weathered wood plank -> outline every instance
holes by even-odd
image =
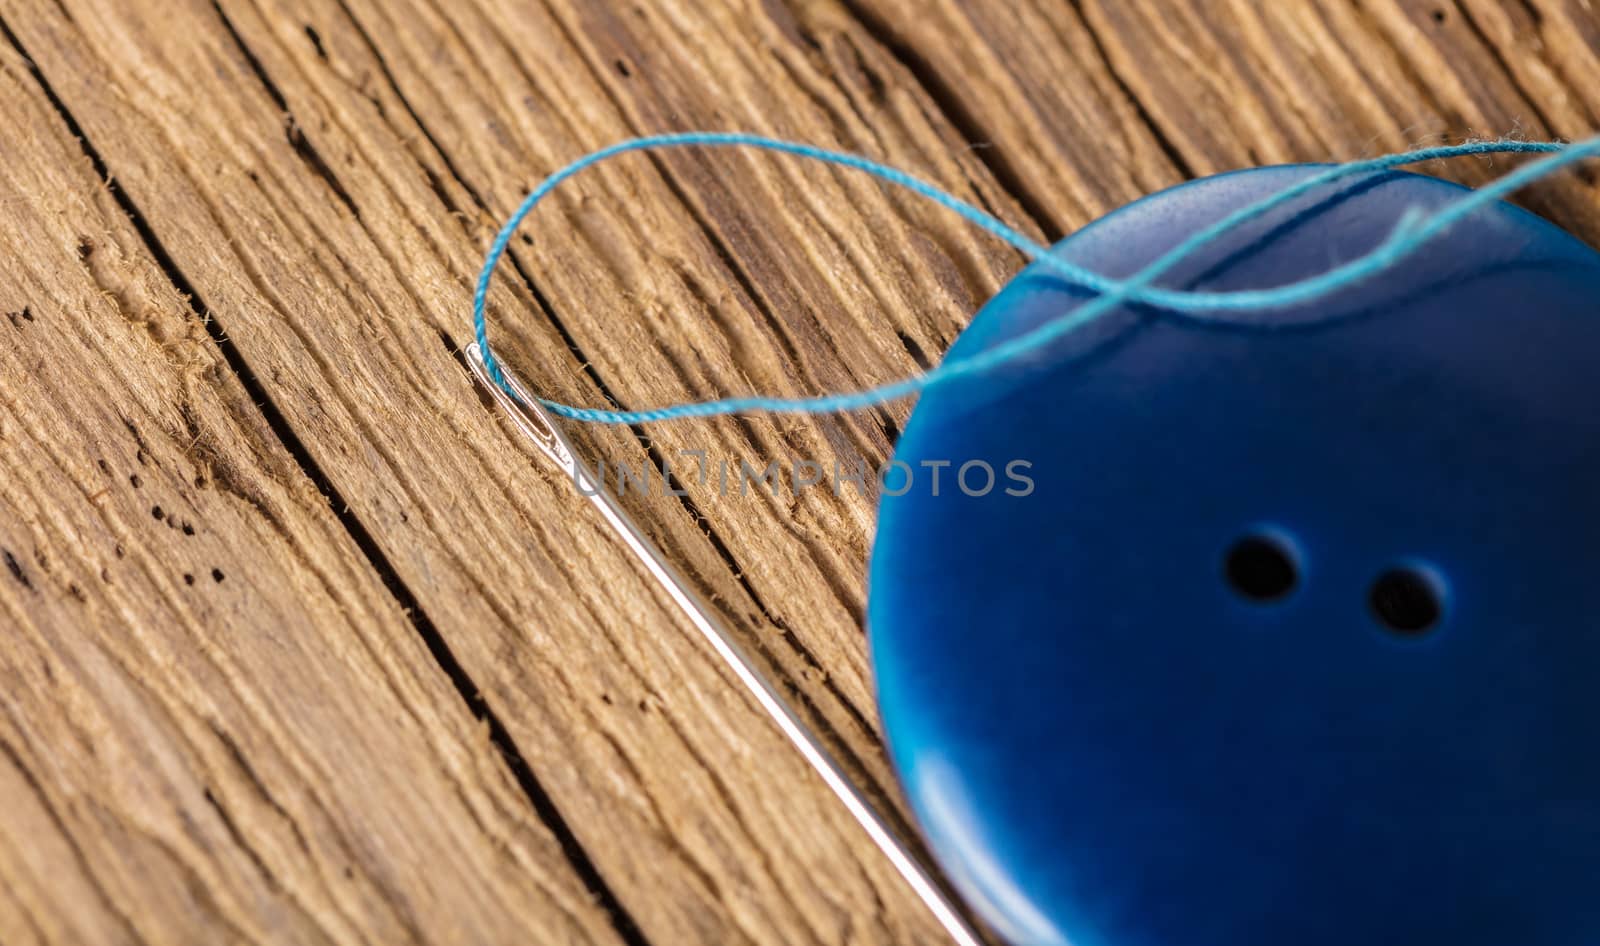
[[[639,157],[597,170],[535,219],[514,249],[515,266],[539,285],[586,364],[616,397],[637,406],[736,391],[808,392],[853,387],[912,370],[950,342],[966,315],[1018,263],[1015,253],[971,243],[970,232],[944,214],[858,177],[764,155],[697,154]],[[475,209],[486,221],[500,221],[540,176],[586,150],[647,130],[740,127],[889,156],[924,172],[1025,220],[914,84],[879,75],[893,65],[838,6],[828,10],[843,33],[824,45],[779,7],[755,21],[717,6],[609,8],[594,4],[475,9],[357,3],[348,5],[381,70],[479,201]],[[670,500],[638,504],[642,520],[660,527],[662,542],[695,563],[691,570],[789,676],[826,722],[881,781],[888,776],[875,747],[875,719],[860,632],[864,567],[876,494],[852,489],[738,493],[687,483],[696,515],[741,571],[736,582],[720,564],[692,556],[695,540]],[[737,470],[739,462],[882,462],[905,411],[903,405],[857,417],[722,421],[653,427],[650,442],[669,459],[697,449]],[[498,307],[494,318],[503,349],[536,384],[547,384],[547,356],[516,358],[536,310]],[[592,456],[629,461],[602,444]],[[303,16],[335,30],[339,17]],[[604,313],[590,308],[595,299],[614,300]]]
[[[1424,2],[1412,0],[1126,4],[1099,0],[1030,0],[1005,7],[952,0],[850,0],[865,23],[940,88],[952,112],[973,116],[968,135],[987,144],[1047,228],[1066,232],[1148,190],[1190,176],[1267,163],[1344,160],[1466,137],[1582,138],[1600,126],[1600,16],[1583,0]],[[1589,174],[1543,183],[1529,192],[1527,203],[1592,240],[1600,240],[1596,217],[1600,202]],[[1425,170],[1470,184],[1491,179],[1506,161],[1436,163]],[[1085,180],[1094,181],[1092,200],[1083,196]]]
[[[395,601],[252,402],[196,314],[168,279],[12,48],[0,46],[0,101],[6,102],[0,166],[0,498],[0,942],[76,943],[619,942],[611,924]]]
[[[1596,127],[1596,18],[1581,0],[1450,5],[1374,2],[969,3],[958,0],[800,0],[739,7],[678,0],[657,4],[295,0],[187,4],[157,13],[76,0],[6,14],[238,347],[245,364],[495,709],[625,906],[657,941],[919,941],[935,935],[913,901],[565,488],[549,479],[476,398],[448,349],[466,339],[467,288],[491,228],[539,176],[586,150],[634,133],[705,126],[762,131],[887,157],[1051,237],[1183,176],[1271,161],[1343,158],[1461,134],[1585,135]],[[506,358],[547,395],[599,405],[609,391],[629,407],[747,390],[794,394],[859,386],[931,360],[1021,260],[928,209],[856,178],[764,156],[633,158],[578,180],[534,220],[494,293],[497,339]],[[635,510],[733,619],[862,772],[889,795],[859,628],[873,496],[828,491],[725,496],[691,482],[689,502],[657,496]],[[720,460],[883,460],[905,406],[844,418],[704,422],[650,430],[657,456],[697,448]],[[1594,240],[1600,201],[1584,176],[1540,187],[1529,202]],[[583,431],[590,455],[637,465],[647,456],[627,431]],[[1493,172],[1461,162],[1442,171],[1472,182]]]
[[[810,789],[808,773],[681,627],[564,485],[528,475],[528,455],[480,405],[439,335],[463,336],[466,289],[485,235],[464,233],[454,206],[474,218],[472,198],[383,79],[365,38],[339,7],[315,7],[316,19],[245,6],[192,7],[183,31],[169,31],[138,11],[68,3],[69,19],[41,4],[18,15],[13,25],[186,274],[197,285],[257,376],[494,704],[598,865],[647,933],[665,940],[920,941],[935,935],[926,915],[829,797]],[[913,233],[926,209],[905,212],[860,181],[831,181],[828,204],[794,204],[794,168],[763,170],[764,209],[795,208],[783,242],[763,236],[766,252],[778,254],[763,291],[784,292],[785,269],[811,274],[818,252],[873,278],[867,289],[807,274],[830,305],[841,293],[889,292],[924,352],[946,341],[976,297],[964,275],[972,271],[991,292],[1005,268],[941,220],[951,251]],[[849,545],[815,519],[796,530],[812,544],[797,551],[752,526],[768,547],[785,549],[774,567],[822,577],[773,599],[786,608],[826,613],[847,638],[814,659],[836,675],[817,673],[748,594],[681,504],[656,500],[654,520],[720,599],[765,629],[768,652],[804,670],[795,687],[839,721],[844,743],[885,779],[870,721],[857,620],[868,501],[856,498]],[[750,247],[725,250],[669,212],[674,192],[648,164],[598,175],[633,200],[602,208],[568,197],[578,237],[557,251],[567,314],[601,289],[715,323],[702,286],[740,283],[728,270]],[[737,317],[744,335],[776,353],[746,358],[736,338],[678,352],[759,384],[832,385],[844,377],[831,349],[812,366],[782,360],[764,319],[818,346],[819,320],[747,304]],[[497,292],[498,310],[526,315],[505,343],[553,395],[594,402],[602,397],[527,291],[507,281]],[[497,212],[525,185],[529,170],[627,132],[626,123],[556,87],[542,91],[593,124],[537,162],[497,144],[497,162],[517,165],[515,186],[476,185]],[[827,424],[823,436],[763,423],[765,449],[724,453],[748,457],[823,449],[850,436],[882,452],[889,441],[871,418]],[[504,38],[483,49],[462,48],[454,27],[434,26],[428,55],[449,57],[437,80],[492,64]],[[914,363],[897,337],[864,334],[876,309],[854,309],[851,341],[834,347],[865,368],[876,356],[855,335],[906,369]],[[931,284],[945,334],[928,332],[928,291],[898,254],[901,243],[919,248],[946,276]],[[617,341],[637,353],[674,325],[631,319]],[[474,134],[492,140],[529,132],[528,118],[513,113]],[[846,238],[791,242],[819,218],[847,224]],[[391,30],[436,24],[438,11],[400,9]],[[891,279],[853,252],[858,242],[895,257]],[[560,27],[525,31],[545,43],[541,71],[558,59]],[[605,456],[644,456],[625,433]],[[525,89],[494,93],[524,109]],[[554,110],[537,140],[561,129]],[[702,173],[729,207],[734,196]],[[933,134],[914,108],[912,126]]]

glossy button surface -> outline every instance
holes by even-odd
[[[1600,256],[1555,227],[1507,204],[1486,211],[1382,277],[1306,308],[1249,314],[1206,326],[1125,307],[1014,368],[925,394],[900,440],[888,487],[871,562],[868,626],[881,707],[893,758],[925,834],[964,895],[1011,941],[1089,946],[1590,946],[1600,942]],[[1162,285],[1216,290],[1269,287],[1319,273],[1378,244],[1408,206],[1437,207],[1464,191],[1434,179],[1396,172],[1336,183],[1232,234],[1174,270]],[[1320,169],[1285,166],[1203,179],[1131,204],[1064,241],[1055,252],[1103,272],[1126,276],[1202,226]],[[1070,309],[1086,298],[1035,263],[984,308],[947,357],[969,356]]]

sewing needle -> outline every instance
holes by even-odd
[[[576,457],[552,415],[543,408],[514,375],[502,365],[501,372],[514,396],[489,378],[480,347],[474,341],[464,351],[473,373],[522,433],[573,482],[639,562],[697,630],[898,871],[955,942],[963,946],[982,946],[982,940],[926,869],[895,834],[814,733],[783,698],[707,604],[698,596]]]

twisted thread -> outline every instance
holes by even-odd
[[[925,372],[853,392],[795,398],[749,396],[681,403],[647,410],[621,411],[587,408],[540,399],[541,405],[558,416],[591,423],[631,424],[742,413],[828,413],[870,407],[1000,368],[1040,349],[1124,303],[1139,302],[1176,317],[1205,321],[1221,321],[1226,314],[1304,304],[1333,294],[1388,270],[1474,213],[1535,181],[1600,152],[1600,136],[1577,143],[1501,140],[1432,147],[1337,165],[1231,214],[1192,235],[1132,276],[1121,280],[1072,264],[992,215],[911,174],[861,156],[750,134],[697,132],[635,138],[595,151],[556,171],[530,192],[497,234],[478,278],[473,303],[474,331],[490,378],[511,393],[488,341],[486,307],[491,279],[515,232],[534,207],[566,179],[595,164],[627,152],[684,147],[747,147],[807,158],[864,172],[936,203],[1055,271],[1063,280],[1098,294],[1086,303],[1004,343],[969,357],[946,361]],[[1367,253],[1312,277],[1270,288],[1217,292],[1173,290],[1152,286],[1155,279],[1217,238],[1314,189],[1349,176],[1388,170],[1422,161],[1497,153],[1538,153],[1546,155],[1430,213],[1407,211],[1385,241]]]

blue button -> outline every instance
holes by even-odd
[[[1382,276],[1305,307],[1231,315],[1208,324],[1130,305],[1002,371],[926,393],[899,441],[871,561],[868,623],[881,710],[893,759],[927,839],[968,900],[1011,942],[1102,946],[1596,946],[1600,924],[1600,256],[1556,227],[1508,204],[1488,208]],[[1219,291],[1276,286],[1321,273],[1380,244],[1408,207],[1438,208],[1466,191],[1438,180],[1396,171],[1332,183],[1228,235],[1162,277],[1163,286]],[[1322,169],[1296,165],[1201,179],[1131,204],[1060,243],[1054,253],[1105,273],[1128,276],[1195,231]],[[947,357],[969,357],[1069,311],[1089,297],[1035,263],[984,307]]]

